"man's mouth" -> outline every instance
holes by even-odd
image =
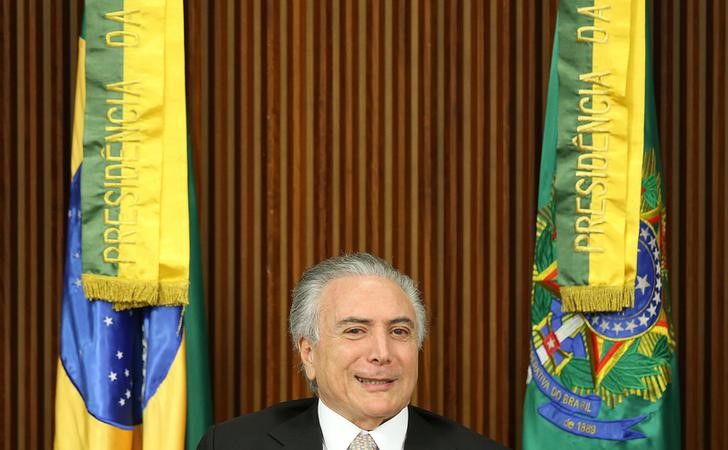
[[[383,385],[388,384],[394,382],[394,379],[378,379],[359,377],[360,376],[355,376],[355,377],[360,383],[368,385]]]

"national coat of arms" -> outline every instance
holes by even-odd
[[[557,276],[558,268],[554,242],[556,234],[551,207],[543,208],[538,215],[531,312],[532,330],[528,377],[550,401],[540,407],[539,413],[551,423],[565,430],[582,436],[617,440],[638,439],[644,437],[635,427],[645,416],[611,421],[603,419],[602,408],[614,408],[626,398],[636,396],[650,402],[660,399],[671,381],[671,361],[675,345],[669,322],[670,313],[667,292],[667,276],[661,251],[664,247],[664,214],[653,150],[645,153],[634,303],[633,306],[618,312],[598,313],[567,313],[562,310]]]

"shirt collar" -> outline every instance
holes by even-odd
[[[408,407],[404,407],[399,413],[370,432],[380,450],[402,450],[406,435],[408,423]]]
[[[319,398],[318,407],[318,414],[324,442],[324,449],[329,450],[346,450],[354,439],[362,430],[358,427],[331,409]],[[368,432],[377,444],[380,450],[402,450],[406,434],[408,422],[408,410],[406,406],[396,415],[375,429]]]

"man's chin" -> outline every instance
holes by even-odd
[[[367,417],[380,419],[383,422],[391,418],[399,413],[405,405],[401,405],[403,404],[385,400],[375,401],[377,400],[371,400],[361,404],[362,410]]]

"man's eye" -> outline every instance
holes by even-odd
[[[406,328],[396,328],[392,330],[393,334],[400,337],[406,337],[410,335],[410,330]]]
[[[345,330],[344,333],[348,335],[360,335],[364,333],[364,330],[360,328],[351,328]]]

